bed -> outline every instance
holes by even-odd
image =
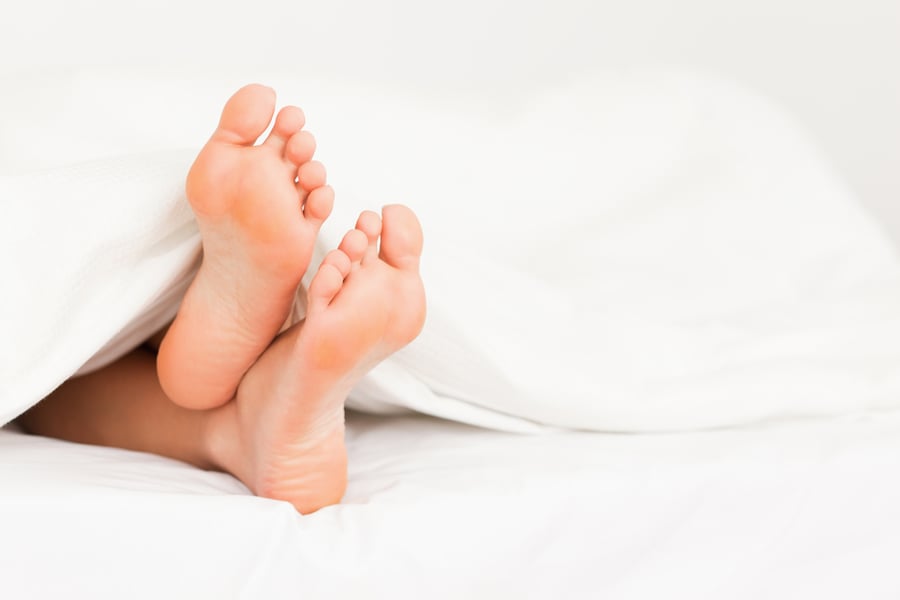
[[[900,414],[885,413],[780,423],[703,433],[632,435],[563,432],[529,435],[496,432],[422,416],[383,417],[354,414],[349,418],[350,487],[342,504],[302,517],[284,503],[255,498],[232,478],[150,455],[66,443],[3,430],[0,436],[4,544],[0,545],[6,593],[15,598],[72,596],[156,598],[434,597],[439,598],[645,598],[667,596],[700,598],[819,597],[893,598],[900,592],[893,570],[900,525],[900,486],[893,475],[900,467]]]
[[[10,597],[448,597],[634,598],[896,597],[900,587],[891,575],[900,525],[900,486],[893,481],[900,459],[900,273],[896,252],[794,124],[766,100],[730,81],[679,72],[593,75],[549,86],[530,96],[461,104],[282,75],[268,77],[287,100],[302,96],[341,199],[322,236],[322,250],[332,245],[359,209],[403,198],[420,212],[429,239],[422,270],[429,293],[429,322],[418,341],[374,370],[350,396],[348,422],[350,486],[341,504],[302,517],[286,504],[254,497],[235,479],[155,456],[26,436],[11,426],[0,431],[0,562]],[[198,240],[179,188],[190,153],[168,150],[173,144],[196,149],[237,77],[84,70],[28,79],[45,96],[66,98],[63,114],[28,110],[29,94],[3,98],[7,140],[27,140],[0,148],[6,170],[0,189],[23,220],[51,197],[59,234],[76,250],[29,257],[2,280],[25,281],[30,271],[43,273],[47,293],[37,298],[19,285],[1,298],[0,310],[21,317],[7,325],[0,370],[0,408],[8,421],[73,373],[113,360],[170,317],[197,258]],[[106,211],[108,222],[72,232],[85,200]],[[5,220],[0,239],[14,240],[34,230]],[[164,122],[145,112],[151,106],[173,106]],[[471,286],[492,291],[474,301]],[[404,164],[403,172],[383,168],[388,161]],[[88,274],[94,286],[72,286]]]

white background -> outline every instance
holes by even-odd
[[[368,1],[363,0],[230,2],[160,0],[124,2],[117,0],[3,2],[0,23],[0,72],[27,71],[42,67],[122,65],[227,69],[260,67],[393,83],[402,82],[456,90],[475,85],[513,89],[565,77],[583,70],[671,65],[701,69],[734,78],[762,91],[787,108],[811,135],[867,206],[880,216],[895,240],[900,240],[900,3],[895,0],[763,0],[735,2],[716,0],[636,0],[608,2],[593,0],[462,0],[441,3],[416,0]]]

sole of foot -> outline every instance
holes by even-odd
[[[166,394],[176,403],[187,408],[206,409],[221,405],[232,399],[243,376],[277,334],[289,312],[298,285],[309,264],[318,230],[332,209],[334,193],[326,183],[325,167],[312,159],[316,146],[314,137],[304,129],[305,115],[294,105],[281,109],[266,140],[255,144],[271,123],[275,107],[275,94],[270,88],[251,84],[236,92],[224,107],[217,130],[199,154],[188,175],[186,185],[187,198],[197,218],[203,246],[203,263],[160,347],[157,364],[160,381]]]
[[[219,411],[213,455],[219,456],[222,468],[236,474],[256,495],[288,501],[304,514],[340,501],[346,487],[347,461],[344,443],[344,402],[352,387],[375,365],[416,338],[425,320],[425,295],[418,269],[423,234],[414,213],[402,205],[385,206],[382,217],[365,211],[337,249],[328,254],[309,285],[307,318],[282,334],[247,373],[234,401]]]

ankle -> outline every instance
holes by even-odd
[[[234,403],[230,402],[224,406],[211,410],[205,411],[204,425],[202,429],[200,444],[209,469],[224,472],[232,475],[248,485],[247,474],[241,459],[245,454],[242,450],[242,439],[239,427]]]

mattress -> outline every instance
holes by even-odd
[[[285,503],[253,497],[236,479],[152,455],[27,436],[9,428],[0,431],[0,560],[6,597],[271,598],[497,598],[501,597],[630,598],[688,597],[693,598],[895,598],[900,596],[900,580],[893,574],[900,543],[900,412],[869,413],[810,420],[783,420],[741,428],[695,433],[633,435],[552,431],[533,436],[491,431],[423,416],[348,415],[350,486],[342,503],[303,517]]]

